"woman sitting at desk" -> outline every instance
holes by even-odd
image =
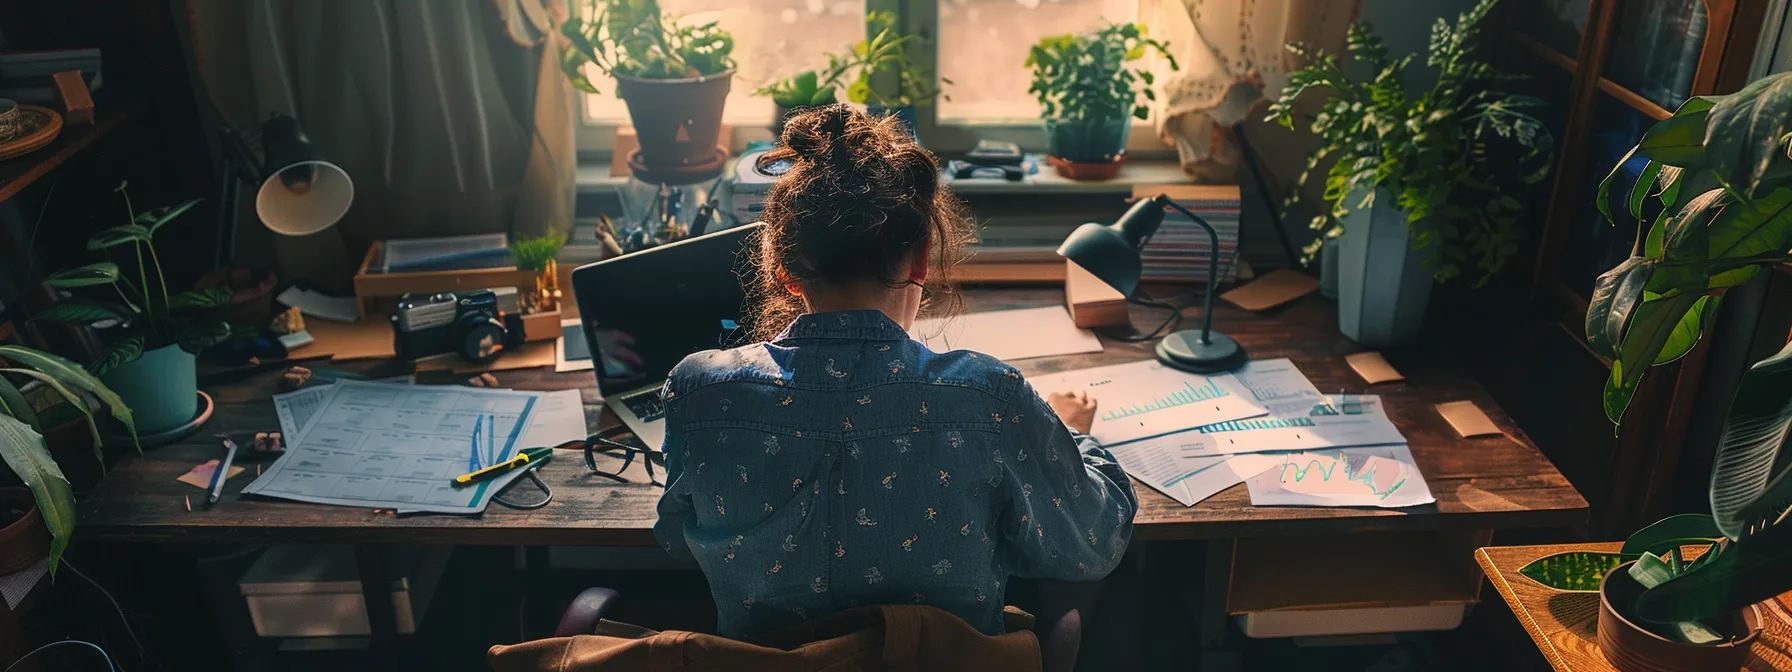
[[[763,216],[757,325],[766,342],[691,355],[674,369],[666,386],[668,487],[658,506],[657,538],[675,556],[693,555],[708,579],[719,613],[719,635],[741,639],[855,606],[919,603],[950,611],[988,635],[1003,633],[1004,592],[1010,576],[1075,581],[1097,581],[1114,569],[1129,541],[1137,499],[1123,470],[1087,433],[1097,404],[1085,395],[1054,394],[1043,401],[1013,366],[971,351],[931,352],[907,334],[924,300],[951,297],[943,282],[966,239],[971,221],[940,180],[937,161],[896,126],[899,122],[833,106],[791,118],[776,154],[795,165],[771,190]]]

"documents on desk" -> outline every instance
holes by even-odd
[[[438,513],[480,513],[495,494],[524,472],[518,471],[470,487],[456,488],[450,482],[457,475],[512,458],[521,447],[548,446],[584,436],[584,417],[577,391],[546,393],[480,389],[451,386],[415,386],[347,381],[282,396],[281,420],[299,428],[289,432],[285,454],[242,492],[251,494],[317,503]]]
[[[1034,389],[1041,394],[1070,389],[1087,389],[1098,398],[1100,409],[1092,432],[1132,476],[1189,507],[1238,483],[1251,482],[1252,504],[1322,506],[1409,506],[1433,501],[1400,434],[1376,395],[1322,395],[1289,359],[1252,361],[1236,372],[1208,377],[1169,369],[1151,361],[1049,375],[1033,379]],[[1298,457],[1325,464],[1317,472],[1287,466]],[[1280,482],[1285,471],[1291,484]]]
[[[1012,360],[1103,351],[1103,347],[1098,337],[1090,330],[1078,328],[1063,305],[1046,307],[973,313],[952,318],[930,318],[915,321],[909,332],[912,338],[935,352],[970,350],[1003,360]]]

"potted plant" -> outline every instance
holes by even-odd
[[[1755,605],[1792,589],[1792,522],[1786,519],[1792,504],[1792,455],[1782,449],[1792,428],[1792,345],[1748,369],[1737,386],[1719,437],[1709,489],[1711,513],[1671,516],[1631,535],[1619,553],[1570,553],[1545,556],[1520,569],[1524,575],[1555,590],[1599,593],[1598,643],[1607,658],[1621,671],[1652,671],[1739,669],[1746,662],[1749,646],[1761,632],[1761,617]]]
[[[1304,184],[1325,160],[1334,161],[1324,172],[1324,197],[1330,207],[1311,224],[1322,235],[1306,248],[1309,263],[1325,240],[1338,239],[1338,299],[1341,331],[1355,341],[1379,347],[1406,345],[1416,341],[1433,283],[1463,276],[1472,267],[1477,287],[1499,272],[1516,253],[1522,204],[1507,190],[1540,182],[1547,173],[1551,139],[1544,125],[1528,113],[1543,103],[1508,91],[1517,77],[1499,72],[1480,57],[1477,35],[1495,0],[1483,0],[1452,24],[1440,18],[1432,33],[1426,62],[1437,70],[1437,81],[1419,96],[1409,96],[1402,75],[1414,56],[1392,57],[1368,24],[1357,23],[1348,30],[1348,50],[1374,74],[1360,81],[1347,77],[1336,57],[1289,44],[1289,50],[1305,61],[1269,109],[1269,118],[1291,129],[1299,115],[1321,142],[1297,182]],[[1296,107],[1302,93],[1317,89],[1331,93],[1319,113],[1309,118]]]
[[[1753,279],[1767,267],[1792,260],[1792,159],[1788,159],[1788,132],[1792,130],[1792,74],[1781,73],[1758,80],[1734,94],[1691,98],[1669,118],[1653,125],[1629,154],[1649,160],[1620,203],[1640,223],[1631,256],[1596,280],[1586,319],[1588,347],[1613,363],[1604,390],[1604,409],[1611,422],[1619,422],[1642,375],[1649,367],[1673,362],[1692,350],[1715,314],[1725,291]],[[1599,211],[1609,219],[1612,206],[1608,198],[1624,171],[1615,168],[1598,189]]]
[[[1048,159],[1062,175],[1071,179],[1111,179],[1119,172],[1133,118],[1147,119],[1149,106],[1138,102],[1138,95],[1154,102],[1153,73],[1140,67],[1128,67],[1153,50],[1165,58],[1171,71],[1178,68],[1164,41],[1149,39],[1144,23],[1109,24],[1095,31],[1046,37],[1030,48],[1025,64],[1033,70],[1030,89],[1041,105],[1048,146]]]
[[[838,56],[829,54],[830,66],[824,71],[806,70],[786,78],[777,80],[756,90],[754,94],[771,97],[776,107],[773,130],[775,136],[781,136],[784,123],[793,116],[807,110],[836,103],[838,80],[848,65]]]
[[[232,326],[253,330],[262,328],[270,323],[273,313],[274,290],[278,283],[278,277],[271,269],[256,267],[219,267],[202,276],[194,286],[195,290],[208,290],[220,287],[230,292],[229,302],[217,310],[218,315]]]
[[[33,316],[35,320],[72,325],[102,326],[121,335],[88,366],[88,371],[102,379],[134,411],[136,426],[152,436],[187,425],[199,414],[195,353],[230,336],[229,325],[209,313],[229,302],[232,292],[220,286],[170,295],[154,242],[155,232],[196,205],[197,200],[135,214],[122,183],[115,191],[123,194],[130,223],[98,231],[88,240],[87,249],[104,253],[110,259],[52,273],[44,283],[57,290],[88,293],[93,296],[69,296]],[[120,262],[131,267],[134,273],[123,271]]]
[[[870,114],[896,117],[904,122],[913,135],[918,127],[916,105],[940,95],[940,90],[927,80],[926,73],[911,58],[908,51],[912,45],[921,46],[922,38],[917,35],[902,35],[897,31],[895,14],[889,12],[871,12],[866,16],[869,38],[852,44],[846,59],[830,56],[831,68],[840,68],[842,76],[849,72],[855,76],[846,89],[847,100],[852,103],[865,105]]]
[[[562,233],[550,233],[543,236],[519,239],[510,243],[509,249],[517,270],[532,272],[535,276],[531,287],[523,288],[522,304],[526,313],[558,311],[562,294],[558,286],[557,256],[567,237]]]
[[[725,101],[734,75],[733,37],[714,22],[691,26],[666,18],[655,0],[587,0],[583,12],[576,12],[560,26],[570,45],[561,60],[564,71],[576,88],[591,94],[599,92],[582,70],[587,62],[616,80],[616,95],[625,101],[640,144],[638,163],[652,168],[673,169],[722,163],[726,151],[718,152],[718,140]]]
[[[0,458],[28,489],[0,488],[0,574],[10,574],[25,568],[48,555],[53,573],[73,531],[74,515],[72,488],[46,442],[44,431],[50,423],[27,398],[28,392],[15,385],[14,379],[32,380],[63,398],[69,407],[83,411],[85,428],[88,432],[96,461],[103,461],[98,419],[86,411],[88,404],[80,395],[92,395],[135,437],[132,411],[117,395],[82,367],[55,355],[18,346],[0,346],[0,358],[9,364],[0,367]]]

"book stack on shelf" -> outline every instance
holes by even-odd
[[[1163,225],[1141,252],[1143,281],[1204,283],[1207,277],[1211,242],[1206,231],[1189,217],[1171,208],[1166,208]],[[1182,206],[1200,215],[1217,232],[1219,245],[1219,278],[1222,283],[1234,280],[1237,272],[1241,204],[1239,187],[1235,185],[1140,185],[1134,189],[1134,198],[1151,198],[1161,193],[1169,196]]]

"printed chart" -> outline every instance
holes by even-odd
[[[1154,360],[1137,362],[1040,376],[1030,379],[1035,391],[1042,395],[1063,391],[1085,390],[1098,399],[1099,409],[1091,434],[1105,445],[1109,446],[1216,423],[1265,415],[1269,411],[1265,406],[1229,389],[1238,384],[1219,380],[1232,377],[1227,374],[1211,377],[1171,369]]]

